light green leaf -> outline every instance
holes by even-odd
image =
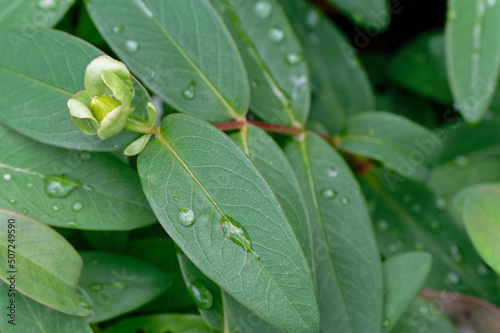
[[[103,252],[84,251],[80,253],[84,262],[82,273],[79,284],[88,294],[92,300],[94,310],[95,314],[88,319],[89,322],[98,322],[110,319],[131,311],[147,303],[155,298],[168,288],[168,277],[158,269],[148,264],[126,256]]]
[[[244,151],[249,157],[267,181],[277,198],[290,223],[311,267],[313,264],[312,235],[305,201],[293,169],[280,148],[276,143],[265,131],[253,126],[249,126],[237,133],[232,134],[231,137]]]
[[[283,0],[281,2],[290,18],[304,46],[306,56],[311,74],[312,88],[311,111],[311,119],[316,120],[324,124],[333,135],[340,132],[346,120],[352,115],[361,111],[374,110],[374,99],[372,89],[365,73],[361,66],[355,50],[351,43],[337,26],[316,8],[302,0]]]
[[[86,67],[95,58],[104,54],[80,39],[55,30],[33,29],[33,38],[27,39],[22,29],[0,31],[0,44],[2,48],[0,55],[0,89],[3,93],[0,103],[0,122],[36,140],[52,145],[73,149],[108,151],[123,148],[139,137],[139,134],[125,131],[112,138],[105,140],[82,133],[72,121],[67,104],[68,100],[78,92],[84,90],[84,75]],[[131,117],[146,121],[146,106],[151,100],[145,89],[134,79],[136,95],[132,104],[135,110]]]
[[[304,255],[288,221],[273,193],[251,161],[225,134],[199,119],[184,115],[170,115],[163,119],[160,137],[149,143],[145,150],[139,155],[138,168],[145,192],[159,221],[172,238],[200,270],[234,297],[276,327],[291,332],[316,332],[319,325],[318,311],[311,275]],[[240,229],[240,235],[223,233],[220,221],[233,225],[233,229]],[[236,237],[244,238],[249,247],[242,248],[234,241]]]
[[[111,326],[104,330],[103,333],[135,333],[139,332],[148,333],[169,332],[174,333],[183,333],[195,329],[208,329],[208,327],[201,316],[189,314],[164,314],[160,315],[152,315],[137,317],[126,318]]]
[[[301,141],[289,141],[285,148],[285,152],[296,174],[303,192],[309,212],[313,237],[313,258],[316,283],[321,314],[321,327],[325,332],[334,326],[339,332],[354,333],[379,332],[381,326],[382,308],[382,277],[380,257],[364,199],[357,183],[349,167],[338,153],[326,142],[314,134],[307,133]]]
[[[51,228],[29,217],[10,210],[0,209],[0,219],[1,223],[0,236],[0,261],[5,264],[0,265],[0,279],[9,284],[14,284],[16,292],[24,294],[48,307],[69,314],[81,316],[87,316],[91,314],[90,306],[77,291],[77,283],[82,267],[82,260],[78,254],[64,238]]]
[[[384,279],[384,315],[383,332],[389,332],[415,298],[422,287],[429,273],[432,263],[432,257],[429,253],[423,252],[408,252],[389,259],[383,263]]]
[[[198,308],[198,310],[205,321],[209,326],[219,331],[223,331],[223,317],[224,315],[221,291],[218,285],[217,285],[208,278],[195,266],[185,254],[177,254],[181,271],[190,294]]]
[[[421,298],[417,298],[408,309],[403,317],[390,332],[395,333],[442,333],[458,333],[452,322],[445,316],[439,312],[435,305],[440,305],[438,304],[433,304]]]
[[[384,0],[374,0],[370,1],[358,0],[327,0],[341,11],[356,25],[365,25],[366,30],[374,31],[372,30],[378,31],[385,30],[389,25],[391,14],[389,11],[388,1]],[[396,8],[393,10],[397,10],[397,6]]]
[[[386,112],[366,112],[355,116],[348,121],[345,133],[341,140],[340,149],[355,154],[372,158],[380,162],[389,169],[395,171],[404,176],[419,180],[425,180],[429,174],[428,168],[435,164],[439,156],[443,139],[426,128],[403,117]]]
[[[500,272],[500,213],[499,209],[500,195],[500,184],[486,184],[488,185],[478,186],[471,190],[467,190],[467,198],[464,200],[462,210],[463,217],[468,234],[478,252],[487,264],[493,268],[496,272]]]
[[[229,295],[223,292],[224,309],[230,329],[230,333],[251,333],[255,332],[264,333],[278,333],[279,331],[254,313],[249,310],[244,306]]]
[[[169,0],[163,1],[141,0],[93,0],[87,2],[87,9],[97,28],[111,47],[137,76],[154,92],[179,111],[195,115],[212,122],[221,122],[231,118],[241,118],[247,111],[250,99],[248,82],[245,69],[233,40],[219,17],[207,0]]]
[[[455,291],[476,295],[494,302],[499,300],[498,288],[495,276],[488,271],[484,269],[484,265],[462,229],[458,226],[439,199],[424,185],[402,177],[387,170],[376,168],[360,177],[360,181],[372,211],[372,216],[382,253],[387,259],[398,253],[416,249],[429,251],[433,257],[433,265],[426,286],[434,289]]]
[[[227,0],[210,0],[218,11],[232,35],[244,60],[251,83],[251,108],[253,112],[265,121],[290,126],[304,124],[309,111],[310,95],[310,88],[308,68],[304,56],[304,51],[278,0],[253,0],[236,2]]]
[[[500,5],[496,1],[486,0],[449,0],[448,5],[448,11],[445,35],[446,51],[446,60],[449,82],[456,103],[460,112],[468,123],[478,123],[486,113],[494,95],[500,70],[500,42],[497,37],[500,29]]]
[[[0,328],[3,333],[14,333],[25,332],[36,333],[57,332],[90,333],[94,332],[86,322],[84,318],[75,316],[68,315],[50,308],[35,301],[19,293],[12,298],[8,297],[9,293],[9,286],[0,280],[0,306],[4,312],[2,320],[0,323]],[[8,315],[10,311],[8,308],[12,299],[14,299],[15,313],[15,326],[9,323],[12,319]]]
[[[149,141],[149,140],[151,136],[150,134],[145,134],[138,139],[132,143],[124,150],[124,154],[128,156],[134,156],[140,153],[145,147]]]
[[[444,38],[441,31],[434,31],[421,34],[401,48],[392,58],[389,68],[389,74],[392,80],[397,84],[418,95],[444,104],[453,105],[453,99],[448,82],[446,71]]]
[[[155,222],[155,218],[142,191],[139,179],[136,172],[109,154],[71,151],[41,144],[16,133],[0,124],[0,169],[1,177],[0,207],[7,208],[23,212],[50,225],[71,228],[94,230],[125,230],[139,228]]]
[[[17,0],[0,0],[0,7],[2,10],[0,13],[0,30],[2,29],[16,27],[25,27],[26,35],[30,36],[32,32],[33,27],[53,27],[69,9],[74,2],[74,0]]]

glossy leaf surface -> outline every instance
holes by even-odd
[[[304,254],[277,200],[269,187],[248,157],[224,134],[210,125],[193,117],[182,115],[170,115],[162,121],[160,136],[149,143],[139,157],[138,167],[144,190],[157,217],[171,237],[177,243],[200,270],[234,297],[275,326],[291,332],[315,332],[318,327],[318,313],[313,284]],[[232,223],[231,233],[224,235],[221,222],[227,227]],[[250,247],[240,246],[235,242],[236,238],[244,240]]]
[[[2,8],[0,15],[0,29],[25,26],[28,34],[33,27],[50,27],[56,24],[67,11],[75,0],[61,0],[57,1],[53,0],[37,1],[32,1],[20,0],[18,1],[2,0],[0,2],[0,8]]]
[[[326,331],[331,327],[336,327],[339,331],[354,333],[378,332],[381,326],[382,308],[382,290],[381,267],[378,250],[364,199],[359,187],[348,166],[337,152],[318,136],[309,133],[300,141],[290,141],[285,148],[285,152],[297,176],[307,204],[313,236],[313,266],[320,307],[322,330]]]
[[[103,331],[103,333],[136,333],[139,331],[146,333],[168,332],[175,333],[182,333],[190,331],[194,329],[208,329],[201,316],[189,314],[164,314],[162,315],[152,315],[127,318],[122,320]]]
[[[153,223],[155,218],[145,198],[136,172],[109,154],[71,151],[41,144],[0,125],[0,169],[1,177],[0,208],[7,208],[22,212],[48,224],[61,227],[94,230],[125,230],[137,228]]]
[[[245,69],[233,40],[219,17],[207,0],[162,1],[144,0],[93,0],[87,2],[87,8],[92,19],[104,38],[131,70],[151,89],[177,110],[197,116],[212,122],[222,122],[230,118],[238,118],[246,113],[249,103],[249,85]]]
[[[390,14],[387,1],[381,0],[376,0],[368,2],[361,0],[327,0],[338,8],[356,25],[365,25],[376,31],[385,30],[389,24],[390,20]]]
[[[139,137],[139,134],[126,131],[106,140],[102,140],[96,136],[86,135],[79,130],[71,119],[67,102],[74,94],[84,89],[84,73],[87,66],[93,59],[104,54],[93,46],[77,38],[55,30],[35,29],[27,36],[22,28],[0,32],[0,42],[3,50],[0,54],[0,90],[9,92],[0,101],[0,122],[36,140],[52,145],[73,149],[107,151],[123,148]],[[146,103],[152,101],[145,89],[134,79],[136,95],[131,105],[136,108],[131,117],[143,120],[147,119]]]
[[[83,316],[87,316],[91,314],[90,306],[77,291],[77,284],[82,267],[82,260],[78,254],[68,242],[54,230],[44,224],[29,217],[10,210],[0,209],[1,228],[0,233],[0,258],[4,264],[0,266],[0,279],[9,284],[14,283],[16,291],[26,295],[44,305],[68,314]]]

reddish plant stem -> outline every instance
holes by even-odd
[[[264,122],[256,121],[235,120],[231,120],[224,123],[213,124],[215,127],[223,131],[228,131],[240,129],[249,124],[253,125],[262,129],[266,131],[286,135],[294,136],[302,134],[304,131],[302,128],[285,126],[283,125],[273,124]]]

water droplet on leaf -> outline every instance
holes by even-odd
[[[39,7],[43,9],[49,10],[53,10],[57,9],[58,5],[58,2],[55,0],[40,0],[38,3]]]
[[[112,30],[114,34],[118,34],[122,33],[124,29],[122,25],[120,25],[113,27],[113,30]]]
[[[464,166],[468,165],[469,161],[467,157],[465,156],[457,156],[454,161],[457,166]]]
[[[174,198],[174,201],[178,201],[179,200],[177,196],[174,196],[173,200]]]
[[[303,61],[304,59],[304,55],[301,53],[290,53],[286,55],[285,60],[287,64],[293,66],[297,65]]]
[[[430,226],[431,229],[436,230],[440,229],[441,226],[439,222],[435,220],[431,221],[429,226]]]
[[[12,204],[16,204],[17,203],[15,199],[9,199],[9,203]]]
[[[484,276],[488,275],[490,271],[488,267],[486,265],[482,264],[480,264],[477,269],[478,274],[482,276]]]
[[[45,178],[45,193],[50,197],[63,198],[68,196],[79,184],[66,178],[66,177],[62,175],[60,176],[50,176]]]
[[[334,178],[338,176],[338,171],[334,168],[331,168],[327,169],[327,176],[331,178]]]
[[[22,213],[27,214],[29,213],[29,210],[27,208],[23,208],[22,211]]]
[[[3,176],[3,179],[7,181],[9,181],[11,179],[11,175],[9,173],[5,173]]]
[[[56,211],[60,210],[59,209],[59,207],[55,205],[54,207],[53,205],[53,210]]]
[[[446,283],[454,285],[458,284],[460,281],[460,277],[454,272],[451,271],[447,273],[445,280]]]
[[[196,304],[199,309],[210,309],[213,304],[213,296],[212,294],[201,280],[196,280],[191,284],[189,286],[189,292]]]
[[[382,324],[383,328],[386,328],[390,326],[390,319],[388,318],[386,318],[384,319]]]
[[[68,225],[71,229],[72,228],[76,229],[78,226],[78,224],[74,221],[70,221],[69,223],[68,221]]]
[[[110,286],[111,288],[116,289],[121,289],[125,288],[128,284],[127,282],[121,281],[115,281],[110,284]]]
[[[256,16],[260,18],[267,18],[271,15],[272,11],[272,7],[270,3],[267,1],[259,1],[254,5],[253,10]]]
[[[82,152],[80,155],[80,159],[84,162],[86,162],[90,160],[91,158],[91,153],[89,152]]]
[[[383,231],[387,230],[389,225],[387,221],[383,220],[380,220],[378,223],[378,228]]]
[[[342,204],[344,205],[348,205],[350,201],[349,198],[345,197],[343,198],[342,199]]]
[[[220,225],[222,230],[225,237],[230,240],[237,245],[243,248],[246,252],[251,253],[255,256],[258,261],[261,258],[253,251],[252,242],[246,230],[240,223],[236,221],[232,218],[226,215],[224,215],[221,220]]]
[[[187,227],[193,225],[195,219],[195,215],[193,211],[191,209],[183,208],[178,210],[178,216],[180,221],[183,225]]]
[[[196,86],[195,82],[191,82],[188,88],[187,88],[182,91],[182,95],[184,99],[189,100],[190,100],[194,99],[195,95],[195,86]]]
[[[335,197],[336,196],[336,192],[330,189],[322,189],[320,192],[323,197],[328,198],[330,199]]]
[[[126,43],[126,49],[130,52],[136,52],[139,48],[139,43],[137,41],[131,40],[127,40]]]
[[[270,40],[274,42],[280,42],[284,40],[285,34],[282,29],[276,28],[271,28],[268,32],[267,34]]]
[[[316,26],[319,22],[319,18],[320,18],[318,10],[312,10],[307,14],[306,23],[311,27],[312,27]]]
[[[103,289],[103,285],[101,284],[94,284],[89,286],[89,290],[94,291],[98,291]]]
[[[82,203],[80,202],[75,202],[72,207],[72,210],[75,212],[79,212],[83,207]]]

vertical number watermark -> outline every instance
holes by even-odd
[[[9,286],[7,294],[9,301],[7,308],[7,317],[9,318],[8,323],[15,326],[16,314],[16,276],[17,272],[16,265],[16,230],[15,219],[9,217],[7,225],[7,243],[8,241],[7,254],[7,272],[8,276],[7,280]]]

